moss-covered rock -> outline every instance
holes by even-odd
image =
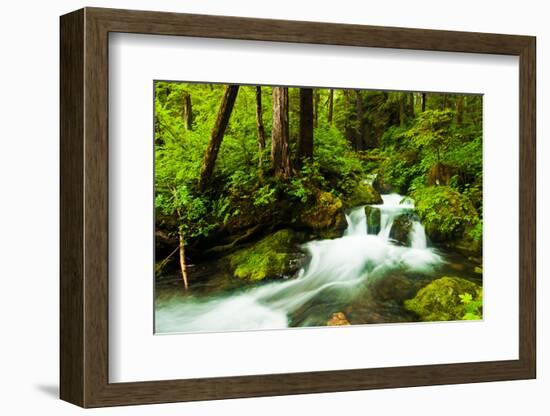
[[[353,191],[350,195],[345,198],[345,204],[346,208],[351,208],[363,205],[380,204],[383,202],[381,196],[372,185],[365,181],[361,181]]]
[[[467,306],[461,298],[461,295],[469,295],[474,299],[478,299],[481,297],[482,289],[479,285],[464,279],[456,277],[443,277],[433,281],[426,286],[419,290],[415,297],[404,302],[404,305],[406,309],[418,315],[422,321],[447,321],[464,319],[465,315],[468,313]]]
[[[418,221],[418,217],[415,213],[411,212],[407,212],[400,215],[395,218],[393,222],[392,226],[390,230],[390,238],[401,244],[406,246],[410,246],[411,241],[410,236],[414,221]]]
[[[316,194],[314,202],[301,211],[299,218],[298,225],[307,228],[316,235],[322,238],[334,238],[341,237],[347,225],[346,222],[342,201],[329,192],[325,192],[321,191]]]
[[[417,212],[421,219],[427,234],[432,241],[437,242],[442,242],[457,241],[464,238],[473,225],[479,222],[478,215],[471,202],[467,197],[447,186],[433,186],[419,189],[413,192],[411,196],[415,201],[415,207]]]
[[[368,205],[364,207],[367,220],[367,228],[368,234],[376,235],[380,232],[381,226],[381,212],[379,208],[373,207]]]
[[[295,232],[286,229],[275,232],[247,248],[242,249],[228,256],[229,264],[235,277],[248,280],[257,281],[267,278],[291,277],[300,267],[300,263],[297,259],[296,253],[300,251],[297,245],[299,241],[299,236]]]

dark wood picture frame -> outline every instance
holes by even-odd
[[[536,261],[536,152],[535,147],[536,107],[536,41],[534,37],[522,36],[335,24],[93,8],[84,8],[61,17],[60,61],[61,71],[60,112],[61,147],[60,310],[60,395],[62,399],[83,407],[92,407],[277,395],[346,391],[369,389],[526,379],[536,378],[535,267]],[[519,114],[520,120],[518,151],[520,159],[519,212],[519,359],[515,360],[281,374],[125,383],[109,383],[108,372],[108,34],[117,32],[268,41],[510,55],[519,56],[520,76]]]

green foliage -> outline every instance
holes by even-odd
[[[270,164],[272,113],[272,87],[262,87],[262,109],[266,143],[263,152],[259,151],[256,124],[256,106],[255,87],[241,85],[217,158],[211,180],[204,191],[199,190],[197,182],[206,147],[211,135],[225,85],[170,82],[156,82],[154,113],[156,227],[172,235],[181,232],[188,241],[204,238],[218,232],[237,233],[260,222],[275,226],[284,223],[310,227],[303,219],[304,212],[320,212],[317,223],[326,223],[330,214],[337,218],[328,228],[339,229],[343,207],[339,203],[347,207],[380,202],[378,192],[362,183],[369,174],[378,173],[376,183],[387,185],[379,193],[395,192],[414,195],[419,213],[425,222],[428,233],[435,241],[463,238],[480,245],[482,236],[482,148],[481,97],[427,93],[426,112],[421,109],[421,94],[401,92],[334,90],[333,117],[329,119],[329,89],[314,89],[315,118],[313,158],[301,162],[296,160],[296,145],[299,135],[300,109],[299,88],[289,88],[290,149],[293,171],[289,178],[273,177]],[[443,189],[429,188],[429,174],[435,163],[445,164],[453,173]],[[192,126],[187,126],[184,109],[187,98],[192,103]],[[364,136],[358,149],[357,138],[361,131]],[[358,102],[362,105],[362,116],[359,120]],[[459,97],[464,105],[459,114]]]
[[[469,199],[467,197],[448,186],[435,186],[417,189],[411,195],[415,202],[415,207],[420,217],[428,235],[434,241],[446,241],[456,239],[460,237],[470,224],[477,223],[479,219],[477,214]]]
[[[476,293],[474,298],[471,293],[466,293],[459,295],[461,303],[465,306],[465,313],[462,319],[465,320],[482,320],[482,308],[483,304],[482,291],[480,288]]]
[[[326,127],[315,129],[314,134],[314,160],[316,164],[316,171],[326,180],[326,185],[335,190],[336,194],[348,193],[363,179],[366,173],[363,164],[359,155],[351,149],[349,142],[338,129],[334,127],[326,126]],[[305,175],[309,172],[303,172]]]
[[[468,231],[468,236],[475,242],[479,244],[481,244],[483,233],[483,222],[484,221],[480,220]]]

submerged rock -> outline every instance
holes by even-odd
[[[350,208],[357,207],[362,205],[381,204],[383,201],[379,193],[375,189],[372,185],[365,181],[361,181],[358,185],[353,191],[345,200],[345,207]]]
[[[368,234],[376,235],[380,232],[381,226],[381,212],[379,208],[374,207],[367,205],[365,208],[365,213],[367,220],[367,226]]]
[[[247,248],[242,249],[228,256],[229,263],[235,278],[257,281],[267,278],[273,278],[290,277],[296,273],[301,267],[300,254],[299,248],[297,245],[299,238],[298,234],[291,230],[285,229],[271,234]]]
[[[405,309],[415,313],[419,316],[422,321],[448,321],[464,319],[467,312],[466,304],[462,302],[460,295],[469,295],[474,299],[479,299],[482,292],[481,286],[462,278],[454,277],[442,277],[432,282],[418,291],[415,297],[404,302]]]
[[[346,315],[342,312],[335,312],[337,313],[333,313],[331,319],[327,321],[327,326],[341,326],[350,325],[350,323],[347,319]]]
[[[347,226],[342,201],[329,192],[318,192],[312,205],[303,210],[299,216],[299,225],[310,229],[313,233],[322,238],[334,238],[341,237]]]
[[[385,302],[390,301],[394,301],[401,302],[414,296],[421,284],[419,280],[412,279],[399,272],[392,272],[380,276],[376,276],[368,281],[368,293],[369,297],[377,301],[381,301]]]

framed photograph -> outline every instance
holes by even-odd
[[[525,379],[536,378],[535,287],[535,159],[535,37],[91,8],[84,8],[61,17],[61,352],[61,399],[85,407],[92,407]]]

